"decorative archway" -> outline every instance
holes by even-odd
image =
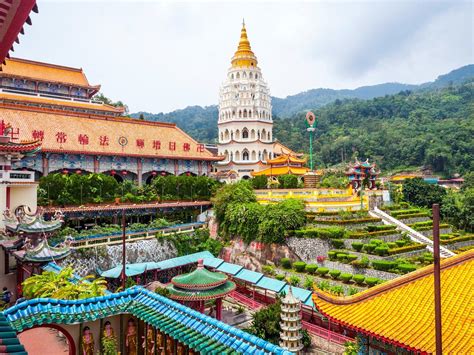
[[[23,331],[19,333],[18,334],[21,339],[21,334],[23,334],[33,329],[42,328],[51,328],[57,330],[63,334],[66,337],[69,351],[68,350],[69,355],[75,355],[77,354],[76,349],[76,345],[74,339],[70,333],[65,329],[59,325],[54,323],[52,324],[46,324],[34,326]]]

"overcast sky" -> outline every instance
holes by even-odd
[[[452,0],[440,1],[351,1],[279,2],[221,1],[217,2],[97,1],[56,1],[38,0],[40,13],[32,15],[33,26],[28,26],[13,54],[18,57],[83,68],[91,84],[101,84],[103,93],[115,100],[121,100],[128,104],[131,111],[166,112],[191,105],[208,105],[217,103],[219,86],[224,79],[239,40],[242,18],[245,18],[249,39],[273,95],[283,97],[314,88],[349,88],[386,82],[419,83],[435,79],[438,75],[473,62],[473,2]]]

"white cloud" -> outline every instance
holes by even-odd
[[[216,104],[218,91],[238,42],[242,17],[246,20],[250,40],[273,95],[281,97],[316,87],[347,88],[390,81],[417,83],[434,79],[438,75],[473,61],[473,21],[472,2],[454,1],[418,1],[260,2],[241,1],[237,2],[127,2],[123,1],[81,2],[64,1],[60,2],[40,2],[40,14],[32,16],[34,26],[25,28],[27,32],[14,54],[21,57],[72,66],[83,67],[91,83],[102,84],[103,92],[114,99],[126,102],[133,111],[165,112],[190,105]]]

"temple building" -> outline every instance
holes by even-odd
[[[225,157],[224,161],[220,162],[216,165],[219,178],[226,180],[227,175],[232,175],[237,179],[250,178],[252,172],[261,170],[264,162],[273,157],[273,135],[272,130],[273,126],[271,100],[268,85],[264,80],[256,57],[251,48],[247,35],[245,24],[243,24],[238,48],[231,60],[231,66],[228,71],[227,77],[220,90],[219,99],[218,138],[218,154]]]
[[[197,142],[173,124],[138,120],[125,117],[123,108],[112,106],[96,101],[93,97],[101,87],[97,85],[91,85],[82,69],[74,68],[22,59],[6,59],[6,64],[1,66],[0,79],[0,113],[4,121],[12,126],[11,141],[28,140],[39,140],[42,144],[42,153],[32,157],[27,157],[13,164],[13,168],[23,170],[34,171],[37,178],[53,172],[73,173],[90,172],[112,174],[119,180],[127,179],[136,180],[139,184],[149,182],[156,174],[193,175],[208,175],[211,171],[213,162],[221,159],[207,150],[204,145]]]
[[[286,154],[282,154],[277,157],[266,162],[267,167],[263,170],[256,172],[252,172],[252,176],[258,176],[265,175],[271,178],[289,174],[296,175],[301,177],[309,171],[309,168],[305,167],[306,160],[293,156]]]
[[[436,354],[435,335],[434,266],[431,265],[348,297],[336,297],[318,289],[313,295],[313,300],[316,307],[332,324],[336,323],[348,332],[355,332],[360,338],[360,354]],[[472,312],[474,281],[472,274],[474,266],[474,250],[441,261],[441,278],[442,354],[474,354],[474,344],[472,340]]]
[[[350,183],[355,191],[361,188],[363,184],[369,189],[376,189],[376,180],[381,171],[376,171],[376,163],[370,163],[368,159],[364,162],[360,162],[356,157],[356,161],[348,169],[345,174],[349,179]]]

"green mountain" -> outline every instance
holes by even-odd
[[[320,88],[310,90],[283,98],[272,97],[273,113],[274,117],[288,118],[299,112],[319,108],[334,101],[354,98],[363,99],[370,99],[394,94],[407,90],[429,90],[452,85],[458,85],[466,80],[474,77],[474,65],[467,65],[440,76],[433,82],[417,85],[394,83],[387,83],[376,85],[359,87],[353,90],[346,89],[338,90]],[[130,115],[136,119],[142,115],[145,120],[169,122],[175,123],[182,129],[199,141],[209,143],[215,143],[217,136],[217,121],[218,111],[216,105],[203,107],[199,106],[193,106],[167,113],[158,113],[138,112]],[[283,137],[275,135],[284,143]]]
[[[356,157],[373,160],[384,170],[424,166],[447,176],[474,170],[474,78],[461,85],[454,85],[438,89],[434,88],[415,91],[403,91],[397,94],[374,98],[369,100],[353,99],[336,100],[335,102],[312,110],[317,118],[317,129],[315,135],[314,150],[316,164],[328,166],[350,161]],[[308,151],[309,145],[304,112],[300,112],[286,119],[274,118],[274,136],[291,148],[300,151]]]

